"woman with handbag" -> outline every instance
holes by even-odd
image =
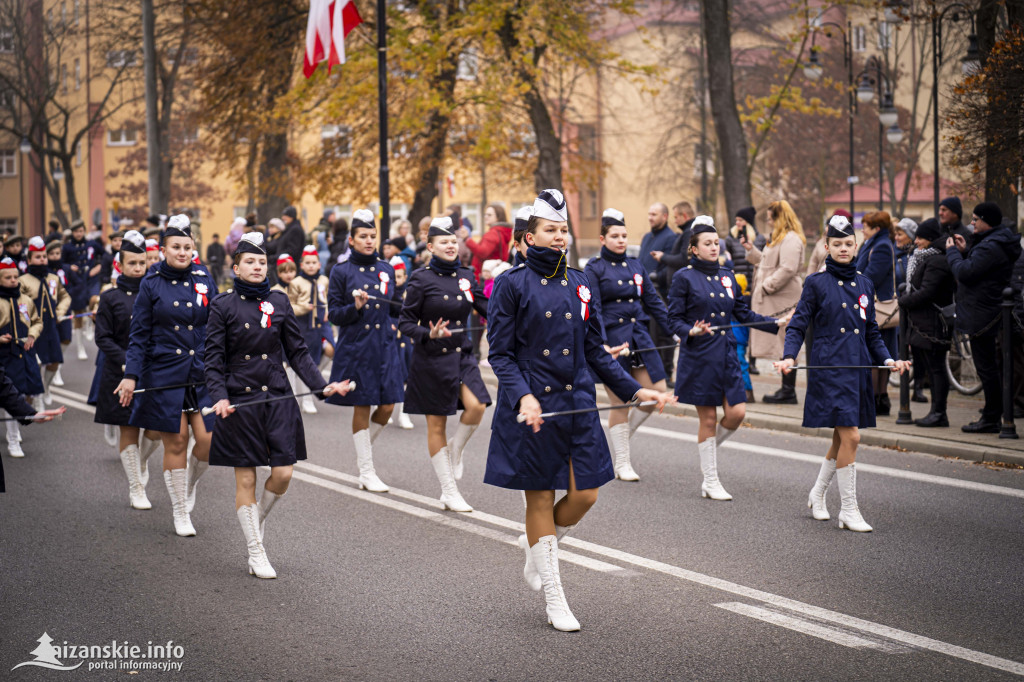
[[[895,293],[895,261],[894,228],[890,214],[884,211],[870,212],[863,219],[863,230],[864,242],[860,245],[855,262],[856,269],[871,281],[875,289],[875,302],[876,320],[884,343],[891,357],[898,357],[898,338],[899,308]],[[872,370],[872,378],[875,397],[876,414],[880,416],[890,416],[891,403],[887,393],[889,372],[882,370]]]
[[[918,226],[915,238],[916,248],[907,261],[907,274],[908,290],[898,298],[899,305],[907,310],[909,325],[909,343],[913,356],[913,367],[927,373],[931,383],[931,409],[926,417],[914,420],[915,425],[923,427],[947,427],[946,403],[949,390],[949,382],[945,369],[945,358],[952,329],[946,325],[940,309],[952,303],[955,282],[942,248],[936,245],[940,240],[941,228],[937,220],[931,217]]]

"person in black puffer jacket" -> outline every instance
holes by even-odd
[[[984,202],[974,207],[973,218],[974,232],[968,241],[958,234],[946,240],[946,256],[957,283],[956,311],[957,327],[969,335],[975,367],[982,382],[985,402],[981,417],[978,421],[963,426],[962,431],[970,433],[998,433],[1002,406],[1002,382],[997,342],[1000,330],[1002,291],[1010,285],[1013,267],[1022,252],[1019,236],[1002,223],[1001,209],[993,202]]]
[[[761,250],[765,247],[767,238],[756,230],[755,220],[756,214],[755,208],[751,206],[742,208],[736,212],[734,226],[730,228],[726,241],[726,248],[731,255],[734,273],[746,275],[748,281],[753,282],[754,265],[747,260],[747,251],[742,244],[743,240],[754,244],[755,248]]]
[[[949,382],[945,369],[945,355],[948,349],[951,330],[946,328],[939,309],[952,303],[955,282],[941,245],[941,228],[936,218],[929,218],[918,226],[915,238],[916,249],[910,254],[907,264],[907,291],[899,296],[899,306],[906,310],[909,323],[908,337],[916,370],[927,372],[931,386],[931,410],[926,417],[914,421],[920,427],[947,427],[946,403],[949,390]]]

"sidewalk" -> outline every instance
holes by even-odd
[[[889,395],[893,405],[891,417],[878,417],[876,428],[861,430],[861,443],[868,446],[896,448],[941,456],[980,462],[993,462],[1024,466],[1024,423],[1017,423],[1019,439],[1000,439],[997,434],[967,434],[960,431],[960,426],[977,420],[982,402],[979,396],[964,396],[954,391],[949,396],[947,413],[951,426],[947,428],[923,428],[912,425],[896,425],[899,389],[890,386]],[[763,360],[758,363],[764,374],[751,377],[757,402],[747,404],[745,424],[755,428],[763,428],[824,437],[831,437],[831,429],[805,429],[801,426],[803,415],[803,396],[806,390],[805,378],[799,376],[797,381],[798,405],[769,405],[761,402],[762,396],[778,389],[781,383],[779,376],[772,373],[769,363]],[[696,410],[691,405],[677,405],[666,409],[667,413],[696,417]],[[490,367],[481,365],[480,369],[485,382],[493,388],[497,386],[497,380]],[[911,403],[912,416],[919,419],[928,413],[929,405],[924,403]],[[598,388],[598,402],[605,402],[603,388]]]

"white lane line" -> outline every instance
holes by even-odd
[[[884,642],[869,640],[837,627],[823,625],[812,621],[740,602],[715,603],[715,606],[729,611],[781,627],[851,648],[873,649],[888,653],[897,653],[908,649],[898,646],[894,646]]]
[[[987,484],[875,465],[857,462],[857,472],[877,474],[920,482],[964,489],[979,492],[1002,495],[1024,499],[1024,489]],[[769,456],[816,464],[821,464],[823,455],[811,455],[759,445],[728,441],[721,446]],[[637,430],[642,433],[696,444],[697,439],[695,435],[682,433],[656,427],[642,426]]]
[[[87,404],[88,397],[84,395],[68,391],[53,387],[51,387],[51,393],[58,397],[63,398],[64,402],[68,407],[72,407],[87,412],[94,413],[94,407]]]

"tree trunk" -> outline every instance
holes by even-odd
[[[420,160],[421,174],[417,184],[408,218],[415,232],[419,221],[424,217],[431,215],[432,204],[438,193],[439,170],[444,160],[451,120],[449,115],[434,111],[429,118],[426,140]],[[451,69],[446,69],[440,73],[434,87],[449,102],[453,96],[456,82],[456,69],[454,63]]]
[[[271,218],[280,216],[289,202],[290,175],[288,167],[288,140],[287,131],[264,135],[258,167],[258,194],[257,213],[259,222],[265,222]]]
[[[162,152],[166,130],[162,130],[159,121],[157,70],[157,56],[155,40],[155,14],[152,0],[142,0],[142,29],[143,37],[147,159],[148,171],[148,200],[150,213],[158,213],[168,210],[170,201],[169,192],[169,174],[165,173],[166,169]]]
[[[729,215],[734,215],[740,208],[751,205],[751,187],[747,172],[747,142],[740,122],[734,90],[730,36],[729,0],[704,0],[701,4],[704,14],[703,28],[707,55],[707,65],[710,106],[719,147],[726,204]]]

